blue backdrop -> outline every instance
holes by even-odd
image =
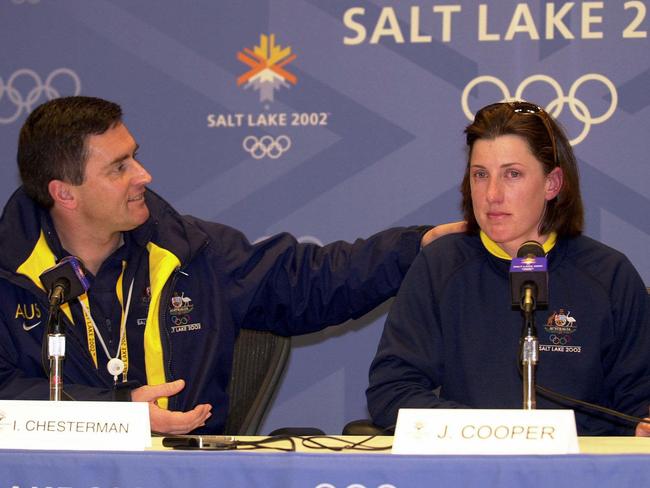
[[[15,157],[17,133],[27,114],[39,103],[59,95],[84,94],[113,99],[124,107],[127,124],[141,145],[140,158],[154,177],[153,187],[181,211],[241,228],[252,240],[280,231],[289,231],[305,240],[321,242],[367,235],[388,226],[449,221],[460,217],[458,187],[465,161],[462,130],[479,107],[508,97],[525,98],[546,106],[565,126],[578,156],[587,211],[587,234],[625,252],[650,285],[650,168],[646,157],[650,152],[650,59],[648,1],[530,1],[266,0],[0,0],[0,152],[1,158],[0,199],[6,200],[17,184]],[[337,433],[346,421],[366,416],[364,393],[368,369],[383,323],[386,305],[358,321],[295,340],[289,369],[263,430],[289,425],[312,425]]]

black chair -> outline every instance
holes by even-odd
[[[229,388],[230,404],[229,413],[225,428],[225,433],[231,435],[256,435],[279,382],[284,372],[291,346],[291,341],[290,337],[279,336],[269,332],[242,329],[236,341],[233,359],[233,366]]]
[[[342,430],[342,435],[355,436],[389,436],[394,434],[394,427],[382,428],[374,424],[371,420],[363,419],[359,419],[347,423]]]

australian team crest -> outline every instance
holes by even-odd
[[[545,331],[549,334],[549,344],[539,344],[540,351],[560,352],[571,353],[580,353],[582,346],[574,342],[573,334],[577,329],[577,320],[571,316],[571,312],[561,308],[558,312],[553,312],[548,318],[544,327]]]
[[[547,332],[551,333],[572,334],[577,329],[576,320],[575,318],[570,316],[570,311],[565,313],[564,309],[560,308],[559,312],[554,312],[548,317],[545,329]]]
[[[171,299],[171,304],[170,313],[173,315],[184,315],[190,313],[193,309],[193,304],[191,298],[184,295],[183,291],[180,296],[175,292],[173,297]]]
[[[151,287],[147,286],[143,291],[141,298],[141,301],[142,305],[147,306],[150,304],[151,300]]]

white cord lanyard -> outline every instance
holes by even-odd
[[[120,352],[126,353],[126,324],[130,307],[133,287],[135,278],[133,278],[130,284],[125,308],[122,317],[120,329],[120,337],[115,357],[111,356],[99,329],[96,324],[88,308],[83,300],[79,300],[86,319],[90,321],[100,343],[108,359],[106,367],[108,371],[113,377],[116,384],[120,374],[124,373],[123,381],[126,381],[125,361],[128,361],[127,357],[128,353],[123,354],[125,360],[120,359]]]

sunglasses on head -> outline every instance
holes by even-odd
[[[488,105],[484,107],[477,112],[477,116],[483,112],[501,106],[507,106],[511,108],[515,114],[532,115],[539,117],[544,125],[551,142],[553,153],[554,166],[558,166],[558,161],[555,137],[550,122],[550,117],[546,111],[539,106],[529,102],[523,101],[510,101],[506,102],[499,102]]]

